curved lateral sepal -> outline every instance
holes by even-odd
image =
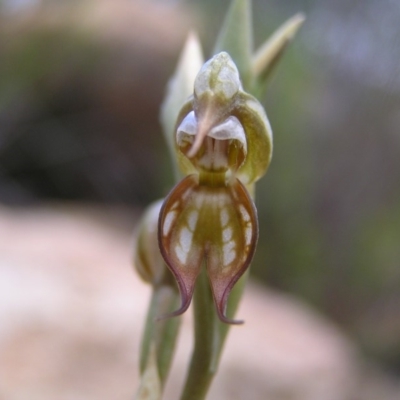
[[[181,307],[170,314],[161,317],[161,319],[177,316],[183,314],[190,305],[193,294],[195,282],[200,271],[203,257],[202,250],[196,243],[193,233],[193,225],[189,224],[188,218],[190,215],[190,204],[194,189],[198,184],[198,180],[196,175],[189,175],[177,184],[171,191],[165,200],[160,211],[158,229],[158,240],[161,253],[165,261],[175,278],[179,288],[181,296]]]
[[[244,92],[240,92],[237,97],[235,106],[230,113],[237,118],[244,128],[247,142],[247,154],[245,160],[238,170],[236,175],[242,183],[247,184],[254,183],[266,173],[271,160],[273,144],[272,130],[267,116],[262,106],[256,98]]]

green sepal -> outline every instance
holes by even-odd
[[[245,90],[248,90],[252,81],[252,67],[251,63],[253,48],[253,37],[251,0],[233,0],[227,13],[214,47],[213,54],[216,54],[222,51],[226,51],[231,56],[237,67]]]
[[[251,92],[260,95],[265,89],[267,82],[290,42],[305,21],[305,16],[301,13],[300,13],[293,16],[278,28],[259,48],[254,54],[252,58],[252,75],[254,78]]]
[[[158,286],[162,281],[166,271],[166,266],[159,250],[157,238],[157,228],[158,218],[162,203],[162,200],[158,200],[147,207],[138,226],[136,233],[136,239],[134,243],[133,256],[133,264],[137,272],[142,279],[153,286]]]
[[[182,177],[177,166],[175,148],[175,127],[177,117],[182,106],[193,93],[194,80],[204,62],[200,42],[196,33],[190,32],[181,53],[177,67],[173,76],[169,81],[166,93],[161,108],[160,119],[164,135],[168,145],[172,160],[173,160],[176,177],[178,179]]]
[[[272,130],[266,114],[262,106],[254,96],[244,92],[239,92],[236,101],[236,106],[232,109],[231,114],[239,119],[245,131],[247,143],[247,155],[243,164],[238,170],[236,175],[243,184],[248,185],[255,182],[265,174],[271,161],[273,143],[272,134]]]
[[[197,170],[190,160],[180,151],[178,145],[176,141],[176,135],[177,129],[186,115],[193,111],[193,94],[183,105],[180,110],[176,119],[173,132],[174,132],[174,153],[175,157],[174,158],[180,171],[183,177],[192,174],[197,173]]]

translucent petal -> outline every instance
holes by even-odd
[[[209,137],[220,140],[228,140],[230,139],[239,141],[245,153],[247,152],[247,143],[244,129],[239,120],[235,116],[230,116],[222,123],[212,128],[208,134]]]
[[[190,111],[177,128],[176,138],[178,146],[181,146],[185,141],[192,143],[193,141],[193,137],[197,134],[198,126],[194,111]]]

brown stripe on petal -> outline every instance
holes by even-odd
[[[257,213],[254,204],[247,191],[237,178],[232,185],[226,188],[228,193],[227,200],[224,205],[219,207],[219,226],[215,225],[214,230],[215,234],[220,234],[221,241],[216,240],[210,241],[206,257],[206,262],[207,270],[211,286],[218,315],[222,322],[233,324],[239,324],[244,322],[242,321],[231,320],[226,317],[226,307],[229,295],[233,287],[249,266],[254,254],[258,237],[258,226]]]
[[[247,191],[238,179],[234,179],[232,183],[226,186],[211,186],[199,184],[199,178],[195,175],[191,175],[182,180],[171,192],[166,199],[160,211],[158,232],[159,244],[162,256],[175,277],[180,290],[182,303],[180,308],[169,316],[181,315],[189,306],[193,295],[195,282],[200,272],[204,259],[218,315],[222,322],[236,324],[241,322],[228,319],[225,314],[226,305],[230,291],[236,282],[249,266],[254,253],[258,236],[258,226],[255,206]]]

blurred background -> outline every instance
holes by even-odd
[[[306,14],[307,20],[279,65],[263,101],[274,132],[274,156],[268,175],[258,183],[256,201],[260,222],[260,239],[252,270],[253,278],[271,288],[299,299],[336,324],[354,343],[363,358],[372,362],[395,381],[400,379],[400,4],[397,0],[253,0],[253,13],[256,48],[286,19],[300,11]],[[17,218],[24,232],[29,229],[29,221],[21,223],[21,215],[41,215],[47,207],[85,207],[103,217],[107,210],[118,210],[106,225],[118,224],[126,233],[133,229],[135,217],[150,202],[167,194],[173,183],[172,169],[159,124],[159,108],[189,28],[197,29],[207,58],[230,1],[193,0],[147,1],[1,0],[0,6],[0,213]],[[15,251],[22,245],[17,236],[13,236]],[[11,232],[3,230],[2,236],[5,241]],[[37,230],[46,218],[38,218]],[[9,248],[3,240],[3,253]]]

